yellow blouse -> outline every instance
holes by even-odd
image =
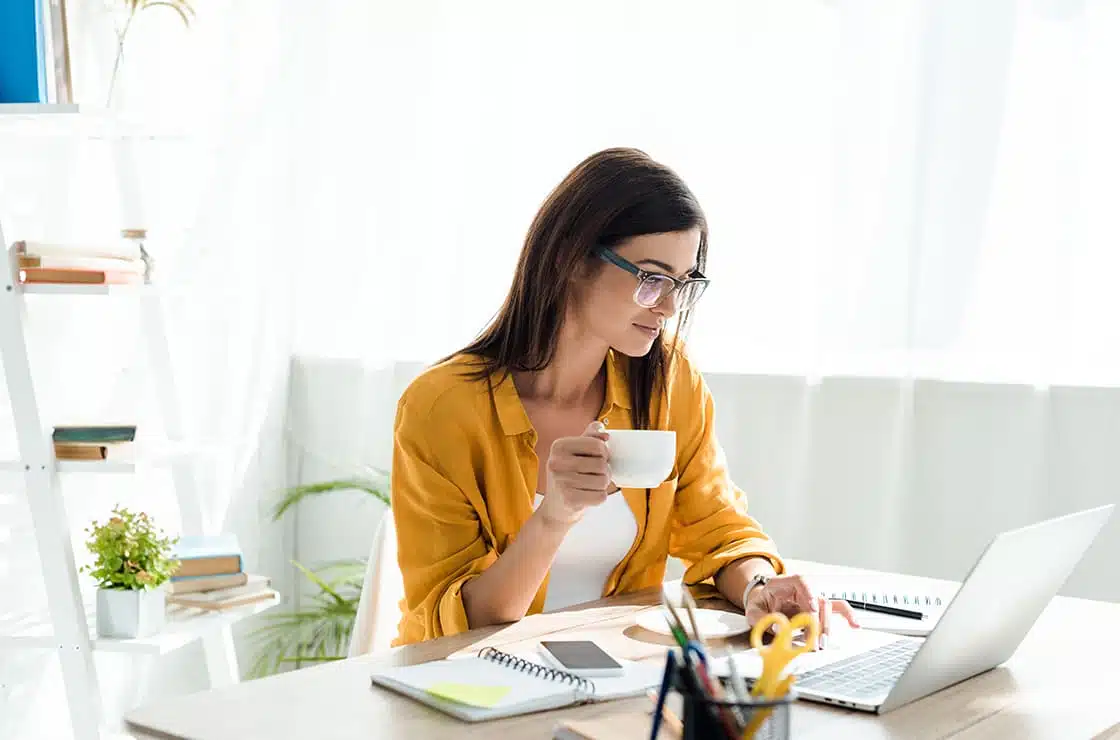
[[[468,624],[461,593],[464,584],[495,562],[533,512],[538,473],[535,433],[510,376],[492,375],[493,394],[485,381],[464,377],[472,358],[460,356],[426,370],[404,391],[397,408],[392,476],[392,509],[398,536],[398,557],[404,584],[403,614],[395,646],[467,631]],[[652,406],[657,428],[677,431],[677,461],[668,479],[656,489],[622,489],[638,525],[636,541],[605,583],[603,596],[639,590],[661,584],[669,554],[688,564],[684,579],[689,585],[707,580],[732,561],[751,556],[769,557],[779,574],[785,570],[775,546],[748,512],[746,495],[732,484],[715,432],[713,399],[701,375],[681,353],[671,364],[663,402]],[[599,417],[609,429],[631,429],[626,359],[612,351],[608,357],[605,401]],[[549,584],[546,576],[529,609],[530,614],[541,612]]]

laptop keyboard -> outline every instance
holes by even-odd
[[[881,696],[891,688],[907,667],[922,644],[920,640],[902,639],[802,674],[796,680],[796,687],[814,690],[823,693],[835,693],[856,698],[873,698]]]

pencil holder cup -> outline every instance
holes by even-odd
[[[720,701],[681,691],[683,703],[682,720],[684,740],[715,740],[749,738],[756,740],[789,740],[791,733],[791,708],[795,698],[792,694],[773,700],[759,700],[750,702]],[[731,714],[733,725],[728,726],[726,716]]]
[[[710,693],[699,686],[694,675],[670,653],[666,666],[662,692],[678,693],[681,698],[681,723],[683,740],[735,740],[751,738],[755,740],[788,740],[791,734],[791,713],[796,694],[792,691],[780,698],[770,700],[752,697],[750,701],[737,701],[730,699],[735,695],[728,684],[723,684],[725,699],[715,699]]]

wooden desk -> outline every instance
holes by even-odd
[[[525,649],[544,636],[593,637],[625,659],[661,659],[669,640],[634,625],[636,613],[657,607],[658,593],[653,590],[596,602],[564,612],[529,617],[513,625],[490,628],[204,692],[163,700],[131,712],[126,718],[128,731],[138,738],[190,738],[199,740],[294,739],[370,740],[374,738],[455,739],[466,737],[496,737],[506,740],[550,738],[559,720],[592,718],[617,713],[645,714],[651,706],[645,698],[602,703],[474,725],[463,723],[409,699],[372,686],[368,675],[377,666],[414,663],[473,652],[490,645],[512,650]],[[999,668],[880,717],[801,701],[794,709],[794,738],[1118,738],[1120,711],[1120,605],[1056,597],[1011,660]],[[828,573],[849,570],[796,561],[790,564],[801,573]]]

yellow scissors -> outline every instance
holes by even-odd
[[[784,695],[792,682],[792,675],[781,680],[782,674],[795,657],[812,650],[812,646],[818,643],[820,628],[819,623],[815,617],[809,613],[801,613],[790,619],[781,613],[771,613],[766,615],[753,626],[750,637],[750,643],[759,653],[763,661],[763,671],[761,676],[756,682],[752,694],[770,699],[778,698]],[[769,646],[763,646],[763,635],[774,625],[778,625],[778,630]],[[800,630],[805,630],[805,643],[798,646],[794,646],[794,637]]]
[[[751,691],[752,695],[769,700],[781,698],[787,694],[795,678],[792,673],[783,679],[782,675],[794,658],[811,650],[818,642],[820,627],[818,620],[810,613],[801,613],[790,619],[781,613],[769,613],[753,626],[750,637],[750,643],[759,653],[763,661],[763,671]],[[771,709],[755,712],[743,735],[744,738],[752,737],[769,715]],[[777,625],[778,629],[769,646],[764,646],[762,638],[773,625]],[[796,647],[793,641],[796,634],[805,629],[805,643]]]

